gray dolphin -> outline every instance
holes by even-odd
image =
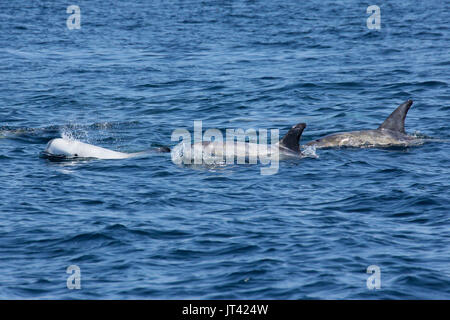
[[[408,111],[413,104],[413,100],[408,100],[396,108],[390,115],[377,129],[336,133],[311,141],[305,145],[318,147],[319,148],[344,147],[379,147],[402,146],[406,146],[421,143],[420,139],[415,138],[406,134],[404,126],[406,116]]]
[[[292,127],[280,141],[272,145],[259,144],[250,142],[240,143],[236,141],[232,141],[232,147],[228,148],[226,143],[223,142],[209,141],[198,142],[192,145],[193,150],[189,154],[190,156],[194,154],[194,148],[200,143],[204,152],[205,150],[208,154],[220,157],[227,156],[227,157],[239,155],[247,157],[253,157],[255,158],[266,154],[270,155],[276,152],[282,157],[303,156],[299,146],[301,135],[306,127],[306,123],[298,123]],[[260,147],[264,145],[264,149]]]

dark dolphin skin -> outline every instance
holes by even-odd
[[[369,130],[342,132],[329,135],[310,142],[305,145],[310,146],[314,146],[318,148],[347,147],[379,147],[402,146],[407,146],[417,144],[419,140],[406,134],[404,126],[406,115],[413,103],[413,100],[408,100],[394,110],[389,116],[377,129]]]
[[[288,131],[288,132],[279,142],[279,147],[282,148],[287,149],[292,152],[295,153],[299,154],[301,153],[300,148],[300,144],[299,146],[301,136],[303,132],[306,127],[306,123],[299,123],[295,125]]]

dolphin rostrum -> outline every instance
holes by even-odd
[[[345,132],[341,132],[329,135],[307,143],[306,145],[318,148],[343,147],[379,147],[402,146],[407,146],[415,144],[421,141],[406,134],[404,126],[406,116],[408,111],[413,104],[413,100],[408,100],[399,106],[389,116],[377,129]]]

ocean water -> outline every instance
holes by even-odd
[[[371,3],[363,1],[233,1],[15,1],[0,1],[0,299],[440,299],[450,299],[450,194],[449,190],[450,130],[450,5],[448,1],[403,1]],[[408,99],[415,100],[406,120],[406,132],[430,138],[424,145],[409,148],[316,150],[315,156],[281,161],[276,175],[261,175],[261,165],[181,166],[174,164],[169,153],[152,153],[144,157],[120,160],[53,161],[40,156],[49,139],[65,136],[118,151],[133,152],[160,146],[176,146],[170,135],[178,127],[193,131],[194,120],[202,120],[203,128],[279,129],[281,134],[300,121],[308,124],[301,141],[305,142],[338,131],[376,128],[399,104]],[[377,3],[381,10],[380,30],[368,30],[366,8]],[[79,5],[81,12],[81,28],[70,30],[66,25],[68,5]],[[381,287],[369,291],[367,267],[374,265],[380,267]],[[79,266],[81,289],[67,289],[69,265]]]

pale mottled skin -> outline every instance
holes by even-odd
[[[224,156],[231,157],[235,156],[254,157],[258,157],[266,155],[279,155],[284,157],[301,156],[301,153],[299,143],[302,132],[306,127],[306,123],[298,123],[290,129],[286,135],[277,143],[273,145],[258,144],[254,143],[233,142],[233,147],[227,148],[227,143],[217,142],[203,142],[202,146],[208,154],[218,156]]]
[[[285,136],[278,142],[272,145],[246,142],[239,142],[235,141],[227,142],[221,142],[215,141],[211,142],[207,141],[200,142],[190,145],[186,152],[183,152],[183,156],[190,158],[198,156],[203,153],[212,157],[226,158],[227,159],[237,157],[257,159],[263,157],[274,157],[278,158],[301,157],[302,153],[300,149],[299,143],[301,135],[306,126],[306,123],[299,123],[291,128]],[[178,146],[182,146],[181,142]]]
[[[226,143],[216,142],[204,142],[200,143],[192,144],[192,152],[194,152],[195,148],[200,148],[201,146],[203,152],[215,157],[232,157],[236,156],[249,157],[253,157],[255,158],[263,156],[271,156],[278,153],[280,157],[286,157],[301,156],[301,152],[296,153],[288,149],[281,146],[277,143],[273,145],[269,145],[253,143],[240,142],[234,142],[228,147]]]
[[[328,135],[324,137],[307,143],[307,147],[313,145],[317,148],[346,147],[378,147],[401,146],[407,146],[415,142],[414,138],[402,133],[385,129],[378,129],[374,130],[369,130],[344,132]]]

